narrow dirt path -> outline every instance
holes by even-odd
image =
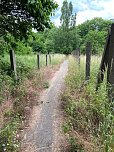
[[[64,79],[67,73],[68,67],[68,62],[66,59],[61,65],[59,71],[56,72],[55,75],[52,80],[48,89],[43,92],[39,99],[41,104],[37,106],[34,108],[34,112],[31,119],[30,126],[27,130],[24,137],[23,142],[23,146],[22,144],[23,150],[21,151],[26,152],[60,152],[60,151],[64,152],[66,140],[64,135],[63,135],[61,127],[63,119],[63,112],[61,106],[61,102],[59,99],[60,94],[61,92],[64,88]]]

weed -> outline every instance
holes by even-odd
[[[49,88],[49,82],[46,81],[45,83],[44,81],[43,88],[47,89],[45,88]]]
[[[71,136],[70,138],[69,136],[69,142],[71,146],[70,152],[84,152],[84,151],[81,144],[78,143],[77,139]]]
[[[64,99],[65,106],[65,110],[68,116],[68,120],[72,123],[72,128],[77,131],[88,136],[89,136],[96,146],[96,149],[99,149],[99,151],[104,151],[109,152],[113,151],[114,143],[113,144],[114,134],[114,128],[113,124],[114,120],[114,113],[113,108],[114,104],[109,98],[107,88],[106,77],[106,75],[104,80],[101,84],[98,89],[98,91],[96,91],[96,79],[98,71],[99,66],[97,57],[92,57],[91,70],[91,75],[90,80],[86,83],[84,82],[85,76],[84,67],[85,69],[85,57],[81,57],[81,62],[80,67],[76,64],[75,60],[71,57],[68,62],[70,62],[68,75],[66,79],[66,85],[67,87],[65,92],[62,98]],[[70,97],[66,98],[67,94],[68,96]],[[77,141],[76,144],[78,143]],[[69,95],[68,94],[69,91]]]
[[[8,151],[9,152],[14,152],[18,151],[20,145],[19,142],[20,139],[17,137],[19,128],[22,128],[21,124],[22,122],[23,121],[29,117],[30,113],[28,115],[28,111],[35,105],[36,97],[41,89],[50,87],[49,86],[49,84],[46,79],[44,83],[44,76],[43,70],[38,71],[37,68],[37,60],[36,55],[30,54],[32,55],[16,55],[17,73],[19,81],[15,81],[13,77],[13,73],[10,68],[10,67],[9,55],[7,55],[5,53],[4,57],[0,58],[0,106],[4,104],[8,101],[8,103],[11,102],[11,108],[9,107],[2,109],[2,114],[1,119],[3,122],[3,124],[0,124],[0,152]],[[64,59],[64,55],[55,55],[54,58],[52,56],[52,65],[59,64]],[[40,66],[41,68],[45,66],[45,55],[40,55]]]
[[[19,147],[19,142],[16,135],[17,135],[17,131],[19,127],[20,121],[20,120],[17,115],[15,118],[16,119],[12,121],[4,126],[0,131],[0,151],[2,152],[6,151],[10,152],[15,151],[13,152],[17,151],[17,150]]]
[[[65,122],[62,127],[62,129],[64,133],[68,133],[71,129],[71,125],[73,125],[69,122]]]

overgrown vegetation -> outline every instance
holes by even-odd
[[[76,18],[77,14],[75,13],[74,15],[73,5],[71,2],[69,3],[65,0],[61,9],[61,14],[62,12],[61,19],[61,26],[58,28],[54,26],[50,29],[46,29],[42,32],[40,31],[36,33],[32,32],[32,31],[28,34],[27,39],[23,38],[22,38],[20,42],[20,39],[15,39],[15,36],[10,33],[5,34],[7,35],[2,35],[0,38],[0,54],[7,53],[10,51],[8,50],[12,48],[15,50],[16,54],[30,54],[31,52],[50,53],[48,52],[59,53],[69,54],[73,51],[79,48],[81,49],[81,53],[85,54],[85,49],[87,41],[91,42],[92,46],[92,53],[95,54],[101,54],[103,51],[104,46],[107,33],[108,29],[109,29],[111,24],[113,22],[109,20],[105,20],[101,18],[95,18],[91,20],[88,20],[81,24],[77,26],[76,25]]]
[[[52,24],[50,20],[50,16],[57,7],[58,6],[56,2],[52,0],[45,1],[37,0],[36,1],[28,0],[23,1],[19,0],[14,1],[12,0],[7,1],[5,0],[1,0],[0,5],[1,8],[0,13],[0,36],[4,36],[8,34],[6,33],[9,33],[15,37],[16,39],[20,39],[24,38],[25,39],[28,37],[32,30],[32,28],[36,29],[37,31],[41,31],[45,29],[46,28],[50,28]]]
[[[92,46],[92,51],[94,54],[98,54],[102,52],[108,27],[109,28],[112,22],[99,18],[95,18],[80,25],[76,26],[76,18],[77,14],[74,12],[72,3],[65,0],[61,9],[61,26],[58,28],[53,26],[50,20],[50,16],[57,7],[58,5],[52,0],[44,1],[38,0],[34,1],[30,0],[23,1],[19,0],[15,1],[11,0],[7,1],[5,0],[1,0],[0,7],[1,5],[0,24],[0,123],[0,152],[6,151],[11,152],[16,152],[20,146],[19,143],[20,138],[19,131],[23,129],[23,125],[30,113],[30,111],[35,103],[34,101],[41,89],[49,87],[49,82],[44,76],[46,75],[42,68],[41,71],[37,71],[37,61],[36,56],[32,53],[40,53],[40,66],[45,69],[45,55],[41,54],[52,53],[51,68],[55,65],[60,63],[64,59],[64,55],[54,55],[54,53],[69,54],[74,50],[81,47],[81,52],[85,54],[85,46],[87,41],[91,42]],[[113,127],[113,103],[108,100],[107,91],[105,81],[102,83],[97,92],[96,93],[95,87],[96,75],[98,68],[93,65],[92,70],[92,75],[90,81],[86,84],[84,84],[84,63],[81,63],[80,68],[75,66],[75,63],[72,59],[69,69],[69,74],[66,80],[67,88],[66,92],[64,96],[66,113],[68,114],[68,120],[63,127],[65,133],[70,132],[74,130],[82,132],[86,135],[88,134],[93,137],[96,147],[99,149],[108,151],[114,148],[113,141],[114,140],[113,133],[114,132]],[[9,54],[10,49],[14,49],[16,56],[18,81],[15,81],[13,72],[10,67]],[[78,150],[83,151],[83,145],[78,143],[75,137],[71,134],[69,141],[72,146],[72,151],[76,151]],[[33,32],[33,29],[37,30],[38,32]],[[49,75],[49,68],[48,73]]]
[[[68,27],[62,27],[66,25],[64,25],[58,28],[56,27],[54,27],[50,30],[45,31],[43,35],[41,37],[41,34],[39,35],[39,39],[43,36],[45,39],[44,44],[40,43],[40,40],[37,44],[43,48],[47,48],[45,50],[49,51],[50,52],[62,53],[69,54],[73,51],[79,48],[81,49],[81,53],[85,54],[86,43],[89,41],[92,45],[92,53],[95,54],[102,54],[106,38],[108,29],[109,29],[112,22],[101,18],[95,18],[91,20],[89,20],[80,25],[76,26],[71,26],[71,22],[67,23],[68,25]],[[72,14],[70,17],[72,18]],[[75,18],[74,21],[76,21]]]
[[[65,92],[62,96],[62,100],[64,101],[64,107],[67,115],[66,122],[63,126],[64,130],[65,133],[69,134],[69,138],[73,138],[73,143],[75,143],[73,146],[72,150],[73,152],[77,151],[81,151],[81,150],[89,152],[90,151],[110,152],[114,151],[114,113],[113,109],[114,105],[114,102],[110,101],[108,95],[106,79],[106,75],[104,80],[103,82],[99,87],[97,91],[96,90],[96,80],[98,72],[99,64],[99,58],[97,57],[92,57],[91,70],[91,76],[89,81],[85,81],[85,62],[84,57],[81,57],[81,62],[80,66],[76,63],[75,59],[71,57],[70,60],[69,71],[68,75],[66,79],[66,90]],[[78,147],[75,145],[79,145]]]
[[[6,151],[11,152],[15,152],[19,149],[20,145],[20,139],[21,139],[20,135],[20,131],[22,131],[27,122],[27,120],[29,116],[33,106],[37,104],[37,100],[40,92],[42,89],[47,88],[49,87],[49,83],[48,81],[50,77],[51,73],[51,69],[53,73],[54,71],[55,65],[59,64],[64,60],[65,56],[63,55],[56,54],[53,56],[52,54],[52,60],[51,65],[48,61],[48,67],[46,67],[45,62],[45,55],[40,55],[40,65],[41,69],[39,71],[37,68],[37,59],[36,55],[32,54],[30,55],[16,55],[17,67],[18,81],[16,81],[13,77],[13,73],[10,69],[10,64],[9,57],[10,56],[6,55],[3,57],[1,57],[0,64],[0,123],[0,152]],[[48,77],[47,74],[47,70],[48,72]]]

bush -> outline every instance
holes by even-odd
[[[32,48],[23,42],[22,41],[18,41],[16,44],[15,53],[19,55],[31,54],[32,52]]]

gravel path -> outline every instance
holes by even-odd
[[[64,79],[67,73],[68,67],[68,62],[66,59],[61,65],[60,69],[55,74],[55,75],[50,84],[50,86],[47,90],[43,92],[40,98],[40,100],[41,104],[34,109],[34,113],[32,117],[33,117],[31,121],[31,126],[27,131],[24,137],[24,138],[23,142],[25,147],[24,152],[57,152],[61,151],[64,152],[65,150],[64,151],[65,138],[61,131],[61,126],[63,119],[63,112],[61,106],[61,102],[59,99],[60,94],[61,92],[64,88]]]

